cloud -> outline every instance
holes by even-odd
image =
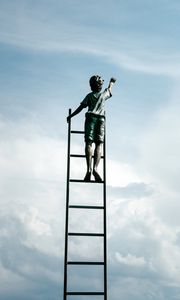
[[[37,299],[32,291],[35,290],[42,295],[46,294],[47,299],[53,289],[57,292],[53,299],[58,299],[59,283],[63,286],[63,274],[62,267],[64,244],[64,232],[65,190],[64,187],[66,166],[64,164],[66,153],[65,142],[54,137],[47,136],[42,124],[32,123],[30,119],[25,119],[15,123],[1,118],[1,215],[0,219],[1,223],[1,268],[3,293],[7,295],[8,287],[8,282],[13,282],[12,291],[16,293],[18,300],[18,295],[22,295],[27,287],[32,295],[31,299]],[[136,296],[138,300],[142,298],[145,293],[149,293],[149,300],[152,294],[164,298],[163,291],[171,286],[177,287],[177,294],[180,280],[179,249],[179,232],[176,227],[173,231],[171,225],[163,221],[155,203],[160,201],[161,196],[155,186],[143,178],[143,174],[136,174],[139,169],[128,165],[123,165],[114,161],[108,161],[109,184],[114,183],[113,176],[122,173],[122,177],[118,178],[114,186],[108,186],[107,210],[108,214],[108,256],[110,272],[110,282],[112,297],[117,298],[115,294],[118,285],[129,283],[131,287],[136,286]],[[69,244],[71,248],[71,259],[88,259],[101,257],[102,244],[98,240],[95,245],[86,240],[85,244],[79,239],[72,239]],[[77,185],[72,186],[72,202],[90,203],[99,201],[102,190],[99,184],[93,191],[92,187],[85,184],[83,188],[83,196],[81,187]],[[89,210],[85,216],[82,212],[75,215],[73,219],[73,231],[76,226],[97,231],[102,228],[101,216],[96,214],[91,216]],[[72,288],[83,279],[84,288],[90,287],[90,281],[97,289],[100,283],[96,278],[101,276],[98,272],[94,275],[90,270],[88,274],[95,279],[88,281],[87,270],[84,269],[73,275]],[[127,287],[120,291],[126,300],[132,296]],[[75,150],[79,151],[79,146],[75,143]],[[18,281],[18,290],[14,284]],[[77,175],[81,175],[78,167]],[[141,283],[144,288],[138,288]],[[74,249],[77,254],[74,258]]]
[[[66,148],[66,143],[46,135],[46,131],[42,129],[40,124],[33,124],[33,120],[29,120],[25,118],[21,120],[17,121],[16,126],[13,121],[7,120],[2,118],[1,121],[0,133],[1,135],[1,156],[0,160],[1,170],[1,174],[11,176],[11,178],[37,179],[42,180],[49,180],[53,181],[62,180],[64,173],[60,171],[66,167],[65,160],[60,161],[60,158],[65,155]]]
[[[12,283],[11,288],[11,295],[20,292],[21,298],[27,287],[29,289],[31,294],[33,288],[45,293],[47,293],[47,285],[48,287],[48,294],[52,288],[57,296],[59,292],[59,280],[62,279],[60,273],[62,261],[56,256],[40,250],[36,246],[32,239],[30,244],[27,240],[32,236],[32,232],[28,230],[28,228],[25,223],[21,221],[18,215],[2,215],[1,212],[0,221],[1,229],[0,236],[1,244],[0,251],[1,287],[1,298],[4,292],[7,296],[9,292],[7,282]],[[12,284],[18,281],[18,287]],[[8,274],[8,278],[7,280],[6,274]],[[51,248],[50,244],[48,247]]]
[[[158,286],[156,282],[150,282],[149,280],[129,277],[130,278],[118,278],[116,279],[114,284],[111,288],[109,293],[112,298],[116,300],[117,300],[121,297],[125,300],[133,299],[138,300],[142,300],[146,299],[149,300],[153,299],[162,300],[168,300],[165,295],[161,286]]]
[[[116,275],[121,276],[124,274],[126,276],[145,276],[150,280],[156,277],[161,285],[165,282],[169,284],[178,286],[180,281],[180,265],[178,264],[180,252],[176,241],[178,237],[178,230],[172,230],[171,227],[163,222],[157,213],[153,202],[154,194],[151,201],[137,200],[132,200],[128,202],[115,202],[110,203],[108,208],[109,232],[109,236],[110,260],[115,269],[114,271]],[[116,261],[122,264],[121,268],[115,268]],[[143,267],[143,272],[138,269],[139,266]]]
[[[178,101],[179,97],[179,88],[175,87],[173,94],[171,98],[167,104],[158,111],[156,115],[152,120],[152,122],[149,127],[144,134],[140,136],[141,141],[138,141],[141,159],[139,163],[144,168],[144,173],[149,174],[149,178],[160,185],[162,190],[173,193],[179,192],[179,186],[180,166],[179,161],[180,141],[180,137],[178,129],[180,125],[179,118],[180,106]]]
[[[108,186],[108,192],[110,193],[111,197],[118,199],[123,198],[121,199],[128,198],[137,198],[139,199],[143,197],[147,197],[152,195],[153,193],[153,188],[150,184],[146,184],[142,182],[138,183],[134,182],[130,183],[127,186],[123,187],[114,187]]]
[[[131,165],[123,163],[121,163],[118,161],[111,160],[107,160],[107,171],[108,169],[107,175],[107,179],[108,185],[115,187],[119,186],[124,187],[133,182],[138,183],[142,182],[141,181],[141,178],[137,175],[135,171]]]
[[[31,6],[26,3],[20,6],[15,2],[14,8],[4,5],[1,10],[1,27],[0,42],[27,50],[34,51],[52,52],[61,53],[76,52],[98,57],[125,69],[149,74],[164,75],[172,77],[180,77],[179,69],[180,59],[178,51],[174,50],[170,53],[164,49],[168,48],[166,39],[161,37],[148,36],[147,39],[143,34],[143,39],[140,35],[132,36],[128,32],[118,32],[118,37],[116,30],[114,33],[110,30],[104,31],[101,26],[91,26],[84,21],[79,22],[75,19],[71,17],[75,8],[72,2],[73,9],[71,9],[66,19],[63,14],[63,8],[66,12],[66,3],[61,8],[60,17],[56,18],[57,11],[60,7],[52,5],[50,12],[48,7],[39,5],[35,6]],[[87,8],[81,6],[81,11],[87,15]],[[98,18],[103,19],[104,15],[100,17],[98,13]],[[96,20],[98,25],[100,24],[100,20]],[[107,15],[110,12],[106,11]]]
[[[108,202],[108,222],[109,234],[108,238],[111,281],[111,289],[114,299],[117,299],[118,290],[123,299],[144,299],[145,294],[147,299],[178,299],[179,295],[180,277],[180,267],[179,263],[180,258],[179,237],[179,168],[178,160],[179,146],[179,114],[179,87],[175,86],[171,98],[168,103],[157,112],[148,128],[144,128],[143,134],[136,140],[139,151],[138,159],[133,163],[133,172],[134,176],[129,176],[129,182],[122,188],[120,181],[116,186],[110,189],[113,196],[112,201]],[[119,171],[113,174],[119,174]],[[137,178],[140,180],[133,180]]]
[[[127,265],[132,266],[140,267],[145,265],[146,263],[144,257],[137,257],[133,255],[129,254],[125,255],[127,256],[122,256],[121,254],[117,252],[115,255],[116,255],[117,260],[119,263]]]
[[[180,279],[179,258],[180,253],[179,248],[175,243],[179,233],[172,229],[161,220],[151,202],[142,200],[133,200],[123,203],[112,202],[108,210],[108,223],[109,233],[108,244],[109,254],[108,258],[109,264],[109,283],[110,289],[109,293],[114,300],[120,297],[124,299],[144,299],[146,294],[146,299],[174,299],[178,299]]]
[[[136,138],[136,158],[125,164],[119,160],[107,159],[107,192],[109,293],[113,299],[135,300],[154,299],[161,300],[178,299],[180,293],[179,208],[179,129],[179,90],[177,86],[169,102],[148,122],[149,128],[143,127]],[[3,300],[8,299],[18,300],[57,299],[62,295],[63,277],[64,227],[65,206],[66,140],[49,132],[42,121],[27,116],[25,109],[23,119],[10,120],[0,116],[0,200],[1,204],[0,221],[0,266],[1,280],[0,295]],[[179,84],[179,55],[175,46],[171,48],[170,39],[166,42],[163,36],[155,35],[132,34],[128,31],[112,28],[107,22],[107,31],[100,26],[104,12],[96,12],[98,24],[91,25],[84,14],[80,22],[78,16],[62,15],[67,6],[59,6],[63,11],[55,10],[55,0],[49,9],[39,1],[32,9],[26,1],[13,1],[10,6],[5,1],[0,13],[1,19],[1,27],[0,42],[7,46],[18,47],[20,51],[35,53],[58,54],[76,53],[98,58],[123,69],[158,75],[169,76]],[[80,259],[101,259],[102,245],[98,239],[95,243],[86,239],[84,245],[81,238],[72,238],[69,244],[71,248],[71,258]],[[101,197],[102,187],[83,185],[83,189],[78,185],[72,185],[72,203],[89,204],[97,204]],[[73,221],[70,228],[97,231],[102,229],[101,215],[74,211]],[[83,281],[84,287],[89,288],[92,282],[97,289],[99,273],[93,275],[92,271],[79,269],[77,274],[74,269],[72,287]],[[72,177],[84,178],[85,160],[81,163],[77,160],[72,163]],[[75,141],[74,153],[82,152],[82,147]],[[117,9],[118,18],[114,22],[122,17]],[[75,9],[71,0],[71,6],[71,12]],[[87,273],[91,275],[91,279],[87,278]],[[126,16],[122,19],[127,21]]]
[[[0,221],[0,252],[1,286],[0,290],[1,298],[6,299],[20,299],[29,289],[29,295],[27,299],[39,299],[35,295],[34,290],[46,299],[57,299],[60,293],[59,282],[63,283],[63,277],[62,266],[63,262],[64,228],[64,216],[63,212],[65,207],[64,184],[64,167],[65,143],[55,138],[47,136],[43,129],[42,124],[36,124],[30,119],[25,119],[14,122],[1,117],[1,124],[0,133],[1,137],[0,148],[0,170],[0,200],[1,204]],[[53,289],[53,298],[50,296]],[[12,282],[10,293],[9,286]]]

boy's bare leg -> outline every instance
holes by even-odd
[[[97,171],[98,166],[101,158],[102,150],[102,143],[96,143],[94,153],[94,159],[93,174],[95,178],[96,181],[101,182],[102,180],[100,176]]]
[[[92,142],[86,142],[85,149],[86,160],[87,166],[87,171],[85,177],[84,176],[84,181],[90,181],[92,172],[92,154],[93,156]]]

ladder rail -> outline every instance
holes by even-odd
[[[68,254],[67,256],[68,250],[68,232],[69,214],[69,208],[68,210],[69,204],[69,188],[70,170],[70,151],[71,133],[71,120],[69,120],[68,127],[68,140],[67,157],[67,177],[66,194],[66,212],[65,229],[65,242],[64,259],[64,296],[64,300],[66,300],[67,290],[67,264]],[[69,116],[71,113],[71,109],[69,109]]]
[[[106,135],[104,135],[103,153],[104,157],[103,164],[103,172],[104,176],[103,181],[103,197],[104,215],[104,221],[103,219],[104,227],[104,262],[104,300],[107,300],[107,232],[106,209]]]

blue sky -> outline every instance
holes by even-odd
[[[63,283],[64,229],[66,172],[67,129],[66,118],[69,108],[75,109],[89,91],[89,77],[94,74],[99,74],[104,78],[106,87],[111,76],[117,77],[117,81],[113,88],[113,96],[107,104],[107,184],[108,260],[108,295],[113,300],[176,300],[180,298],[180,223],[179,184],[180,166],[179,159],[180,145],[179,122],[180,104],[180,49],[179,24],[180,2],[176,0],[114,0],[110,1],[54,0],[0,0],[0,7],[0,108],[0,225],[0,299],[5,300],[53,300],[62,299]],[[71,275],[72,289],[80,281],[82,289],[90,289],[89,281],[98,289],[100,284],[99,273],[80,269]],[[71,241],[71,256],[88,258],[91,252],[97,258],[99,242],[92,246],[89,240],[85,246],[79,239]],[[90,227],[96,231],[101,224],[99,216],[84,216],[77,213],[71,226]],[[87,186],[83,195],[80,186],[73,186],[73,200],[90,203],[95,200],[98,188],[91,190]],[[72,165],[72,175],[80,178],[84,177],[85,164],[74,161]],[[84,112],[74,118],[72,124],[75,129],[83,128]],[[82,152],[84,148],[83,140],[75,140],[73,146],[75,151]]]

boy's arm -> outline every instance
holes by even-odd
[[[71,118],[75,116],[76,115],[81,112],[84,107],[81,103],[78,108],[71,114],[67,117],[67,122],[69,122]]]
[[[109,82],[108,88],[111,93],[113,85],[116,81],[116,79],[114,77],[112,77]]]

